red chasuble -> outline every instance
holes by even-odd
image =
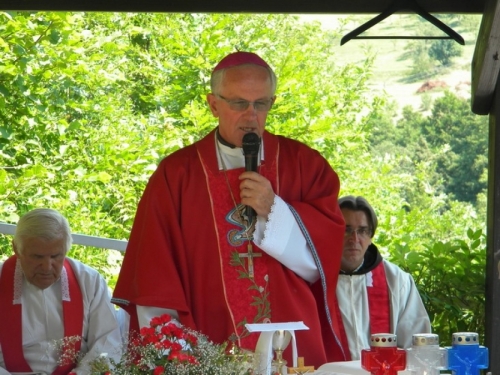
[[[242,220],[244,205],[235,205],[228,190],[231,188],[233,197],[239,197],[239,175],[244,172],[243,168],[227,171],[225,175],[219,172],[213,175],[205,164],[204,167],[206,174],[210,197],[213,203],[214,218],[224,218],[224,220],[214,220],[219,237],[218,241],[219,249],[219,258],[231,261],[220,262],[221,276],[224,287],[228,307],[231,315],[234,332],[239,338],[239,347],[254,348],[258,340],[258,335],[249,335],[244,326],[245,323],[262,323],[271,319],[271,314],[268,296],[268,283],[269,279],[267,263],[273,260],[254,245],[254,251],[260,257],[253,260],[254,276],[250,278],[247,261],[239,255],[247,253],[248,238],[251,238],[251,229],[247,222]],[[276,179],[275,170],[265,165],[261,165],[258,172],[272,181]],[[219,194],[226,189],[227,194]],[[227,199],[228,194],[231,199]]]
[[[11,256],[3,265],[0,280],[0,304],[5,315],[0,320],[0,342],[6,368],[9,372],[32,372],[32,370],[24,358],[22,340],[22,303],[15,301],[14,282],[16,272],[17,256]],[[62,350],[70,350],[78,353],[81,346],[81,339],[83,329],[83,300],[81,291],[76,277],[69,261],[65,258],[64,265],[68,278],[70,301],[62,301],[64,321],[64,329],[65,337],[78,336],[80,339],[76,342],[72,348],[67,347]],[[66,375],[75,367],[75,363],[69,363],[67,364],[62,364],[54,370],[53,375]]]
[[[254,259],[255,276],[253,280],[245,276],[244,261],[238,265],[238,253],[245,253],[247,249],[243,226],[237,219],[238,215],[222,170],[218,167],[214,131],[200,141],[180,150],[164,159],[151,177],[140,201],[119,278],[112,299],[126,309],[132,317],[136,317],[136,305],[161,307],[177,310],[182,324],[205,334],[214,342],[222,343],[235,333],[240,337],[239,345],[254,351],[258,334],[247,335],[243,328],[245,323],[260,322],[267,318],[273,322],[303,321],[310,329],[296,332],[298,354],[304,357],[307,365],[319,366],[327,362],[345,360],[348,350],[347,346],[340,344],[335,291],[342,252],[344,223],[337,201],[339,186],[338,178],[325,159],[317,152],[298,142],[265,132],[263,138],[265,160],[258,171],[268,178],[275,192],[296,212],[305,235],[311,239],[313,256],[317,263],[321,278],[313,286],[254,245],[254,251],[263,255]],[[235,198],[239,204],[239,184],[237,178],[243,169],[226,172]]]

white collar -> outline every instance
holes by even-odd
[[[215,145],[218,163],[219,170],[223,170],[223,164],[221,161],[221,157],[223,158],[225,167],[228,169],[232,169],[241,168],[245,166],[245,161],[243,151],[243,149],[239,147],[232,148],[221,143],[217,138],[217,134],[215,134]],[[261,139],[260,156],[260,160],[263,161],[264,159],[264,142],[262,138]]]
[[[24,274],[22,270],[21,264],[19,259],[17,259],[13,283],[14,281],[14,288],[13,305],[22,303],[23,282],[25,279]],[[53,285],[60,280],[61,285],[62,297],[62,301],[70,301],[69,284],[67,273],[65,267],[63,266],[60,279],[53,284]],[[29,286],[33,285],[26,280],[26,281]]]

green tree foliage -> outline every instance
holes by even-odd
[[[386,171],[374,181],[380,182],[377,190],[371,185],[365,186],[364,191],[371,202],[377,202],[376,210],[380,215],[378,232],[374,240],[390,259],[411,273],[416,280],[432,320],[434,330],[440,334],[442,342],[450,343],[451,333],[462,330],[471,330],[484,334],[485,241],[482,234],[485,230],[485,215],[484,202],[479,205],[477,200],[485,196],[486,186],[488,123],[485,117],[474,116],[467,101],[447,92],[433,104],[430,116],[425,116],[409,107],[405,108],[399,121],[394,122],[380,114],[374,117],[373,131],[369,139],[372,157],[376,160],[383,158]],[[409,183],[403,184],[398,188],[400,201],[389,198],[387,193],[395,183],[402,184],[396,177],[407,176]],[[384,178],[390,165],[398,172],[388,180]],[[392,208],[383,205],[388,202],[395,204]],[[366,167],[372,175],[374,170]]]
[[[437,193],[445,193],[451,198],[460,201],[475,204],[479,194],[484,193],[487,184],[483,177],[487,170],[488,132],[488,118],[472,114],[468,100],[460,98],[449,92],[445,92],[444,96],[436,100],[429,116],[425,116],[409,107],[405,108],[403,112],[403,118],[395,124],[388,122],[379,122],[379,126],[375,129],[370,140],[376,153],[385,152],[388,144],[395,146],[400,155],[404,155],[412,162],[401,165],[408,167],[411,174],[415,163],[425,162],[434,166],[428,180],[432,185]]]
[[[461,56],[465,48],[452,39],[423,39],[421,40],[411,40],[405,45],[401,60],[410,60],[411,64],[403,81],[411,82],[415,82],[430,78],[449,69],[453,62],[453,58]],[[416,17],[412,14],[403,16],[406,21],[405,26],[401,28],[406,35],[408,30],[415,30],[413,35],[424,36],[449,38],[446,34],[437,27],[421,17]],[[469,15],[445,14],[440,14],[438,18],[447,25],[457,32],[469,33],[475,36],[473,32],[479,28],[480,21],[479,17]]]
[[[438,161],[438,167],[443,173],[445,180],[446,192],[459,201],[475,202],[478,194],[486,189],[485,181],[480,178],[487,171],[488,131],[488,118],[477,116],[471,112],[469,101],[461,99],[447,92],[444,97],[435,103],[430,120],[424,124],[423,131],[431,146],[436,148],[449,145],[449,151]]]
[[[353,148],[342,139],[353,142],[360,137],[360,110],[369,113],[373,105],[365,97],[370,61],[364,66],[336,66],[331,36],[316,24],[302,24],[295,16],[273,15],[59,13],[1,13],[0,35],[3,57],[0,63],[0,192],[0,220],[16,222],[19,216],[33,207],[46,206],[58,209],[67,216],[75,232],[127,240],[138,200],[147,180],[162,157],[204,136],[217,124],[205,102],[211,69],[225,55],[237,49],[255,51],[269,61],[279,77],[278,98],[269,119],[269,130],[307,142],[340,165]],[[109,269],[108,259],[76,247],[73,252],[101,270]],[[11,252],[6,238],[1,249],[5,255]]]
[[[428,53],[429,48],[429,44],[427,40],[416,40],[408,43],[404,49],[404,59],[411,59],[411,65],[407,73],[406,81],[411,82],[415,82],[433,77],[436,73],[435,66]]]
[[[419,286],[423,300],[432,322],[434,331],[439,332],[442,344],[450,345],[452,334],[456,332],[478,332],[480,336],[480,341],[484,343],[484,307],[485,303],[484,288],[485,283],[484,274],[485,237],[482,230],[468,230],[466,240],[456,239],[444,242],[438,241],[428,245],[425,252],[418,252],[405,245],[396,245],[392,254],[392,260],[408,271],[412,272],[416,282]]]
[[[474,299],[459,302],[438,293],[438,279],[426,278],[449,266],[451,274],[461,267],[441,253],[443,249],[457,257],[465,253],[477,260],[471,278],[464,280],[464,288],[469,284],[477,288],[484,248],[468,241],[465,228],[473,228],[474,237],[483,227],[484,220],[471,203],[485,191],[485,126],[468,111],[465,103],[449,95],[434,104],[430,118],[405,108],[403,119],[394,126],[392,119],[396,109],[382,97],[373,97],[368,88],[373,56],[357,64],[338,65],[335,47],[340,34],[323,30],[319,24],[305,24],[293,15],[55,13],[0,12],[0,221],[15,223],[21,215],[32,208],[45,206],[57,209],[68,217],[75,233],[127,240],[139,198],[149,177],[162,157],[203,137],[217,124],[205,102],[211,69],[225,55],[238,49],[256,51],[273,66],[279,78],[276,103],[269,116],[268,130],[301,140],[321,152],[339,174],[342,194],[365,195],[379,213],[380,225],[375,241],[389,258],[402,265],[416,277],[437,331],[445,334],[459,327],[472,327],[484,315]],[[121,253],[74,246],[71,255],[99,269],[113,288],[121,262]],[[4,258],[11,254],[9,237],[0,235],[0,256]],[[445,289],[450,288],[457,280],[450,277]],[[452,319],[447,326],[444,321],[445,315]]]
[[[432,42],[429,49],[428,53],[431,58],[436,60],[443,66],[450,66],[452,62],[453,57],[461,56],[462,52],[461,48],[454,40],[444,39],[440,39]]]

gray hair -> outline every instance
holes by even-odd
[[[67,219],[62,214],[55,210],[44,208],[39,208],[31,211],[22,216],[18,222],[13,241],[18,251],[22,253],[22,240],[25,238],[42,238],[48,240],[65,239],[65,249],[64,253],[66,254],[72,244],[71,230]]]
[[[235,66],[227,68],[217,70],[212,73],[210,83],[212,93],[219,93],[220,88],[222,84],[225,74],[227,70],[232,68]],[[267,68],[256,64],[242,64],[237,66],[239,67],[247,65],[252,65],[259,66],[263,68],[268,70],[271,83],[272,96],[274,96],[276,91],[277,83],[277,78],[274,72],[271,68]]]
[[[373,237],[375,233],[376,229],[378,225],[378,220],[374,210],[372,207],[364,197],[360,196],[355,197],[355,196],[350,195],[348,196],[341,197],[338,201],[340,209],[347,209],[355,211],[361,211],[365,213],[367,217],[370,226],[371,232],[371,237]]]

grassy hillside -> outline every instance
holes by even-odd
[[[461,15],[453,17],[446,15],[434,15],[461,35],[465,41],[465,46],[458,45],[463,55],[453,58],[451,67],[441,67],[437,61],[433,61],[431,65],[425,60],[415,61],[411,53],[421,46],[427,51],[432,40],[398,39],[352,39],[340,47],[340,37],[338,37],[336,50],[339,63],[354,63],[362,61],[368,53],[375,56],[374,70],[371,86],[375,92],[385,91],[397,102],[400,108],[406,105],[411,105],[415,108],[426,109],[429,101],[438,96],[446,89],[466,98],[470,98],[471,64],[480,23],[481,15]],[[416,14],[394,14],[368,30],[362,35],[379,36],[409,36],[413,35],[430,36],[447,36],[442,31]],[[323,15],[303,16],[304,21],[320,21],[323,27],[341,31],[341,37],[358,27],[376,15],[351,16]],[[425,74],[412,74],[415,64],[422,64],[419,68],[425,70]],[[427,91],[419,93],[419,89]]]

